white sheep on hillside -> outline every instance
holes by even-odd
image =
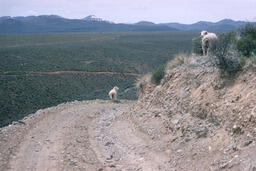
[[[116,86],[111,90],[110,89],[109,94],[110,100],[115,101],[117,100],[117,96],[119,88]]]
[[[200,36],[202,40],[202,46],[203,54],[204,56],[209,54],[210,50],[214,50],[213,49],[215,46],[217,42],[218,37],[217,37],[215,33],[209,33],[206,31],[202,31],[201,34],[201,36]]]

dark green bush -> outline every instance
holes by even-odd
[[[217,43],[216,42],[216,47],[213,52],[213,55],[216,56],[217,60],[217,66],[221,69],[222,73],[224,73],[230,75],[234,75],[239,71],[241,70],[244,63],[242,59],[238,57],[240,56],[239,55],[236,49],[236,33],[234,32],[230,32],[228,33],[223,33],[218,36],[219,37]]]
[[[232,55],[236,50],[235,46],[236,42],[236,33],[234,32],[230,32],[228,33],[223,33],[218,36],[218,41],[216,42],[216,46],[214,50],[213,51],[213,55],[217,56],[219,58],[223,58],[229,55]]]
[[[161,81],[165,74],[165,67],[166,66],[162,65],[154,71],[151,78],[151,82],[158,85],[158,83],[159,85]]]
[[[199,55],[203,55],[203,52],[201,44],[201,37],[197,37],[199,38],[194,38],[192,41],[193,51],[194,53]]]
[[[237,48],[244,56],[248,57],[253,54],[251,53],[254,52],[255,54],[256,50],[256,26],[251,24],[247,24],[239,30],[241,36],[240,40],[238,40],[237,44]]]

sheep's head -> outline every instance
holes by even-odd
[[[116,85],[114,88],[117,92],[119,89]]]
[[[202,31],[200,36],[201,38],[208,34],[208,32],[206,31]]]

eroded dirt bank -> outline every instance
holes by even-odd
[[[157,143],[161,151],[166,151],[170,160],[169,165],[170,170],[219,170],[256,171],[256,131],[256,79],[255,64],[246,64],[242,71],[232,76],[222,74],[217,66],[214,57],[200,56],[195,56],[180,58],[183,56],[178,56],[177,60],[170,61],[166,68],[166,74],[159,85],[153,85],[146,76],[139,86],[141,89],[140,98],[134,107],[127,114],[133,122],[143,132],[150,136],[153,141]]]

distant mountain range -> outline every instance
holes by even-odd
[[[236,21],[229,19],[223,19],[223,20],[216,22],[199,21],[199,22],[193,24],[189,24],[171,23],[164,23],[159,25],[166,25],[170,27],[175,28],[179,30],[189,31],[190,30],[204,30],[218,32],[225,32],[234,30],[248,22],[242,21]]]
[[[0,34],[26,33],[48,33],[75,32],[124,32],[157,31],[198,31],[205,30],[217,32],[225,32],[234,30],[241,26],[247,22],[241,21],[234,21],[230,19],[225,19],[218,22],[210,22],[202,21],[192,24],[168,23],[155,24],[155,23],[147,21],[141,21],[137,23],[132,24],[116,23],[104,20],[93,15],[88,16],[82,19],[70,19],[64,18],[60,16],[54,15],[42,15],[38,16],[32,16],[22,17],[24,16],[12,17],[8,16],[0,17]]]

